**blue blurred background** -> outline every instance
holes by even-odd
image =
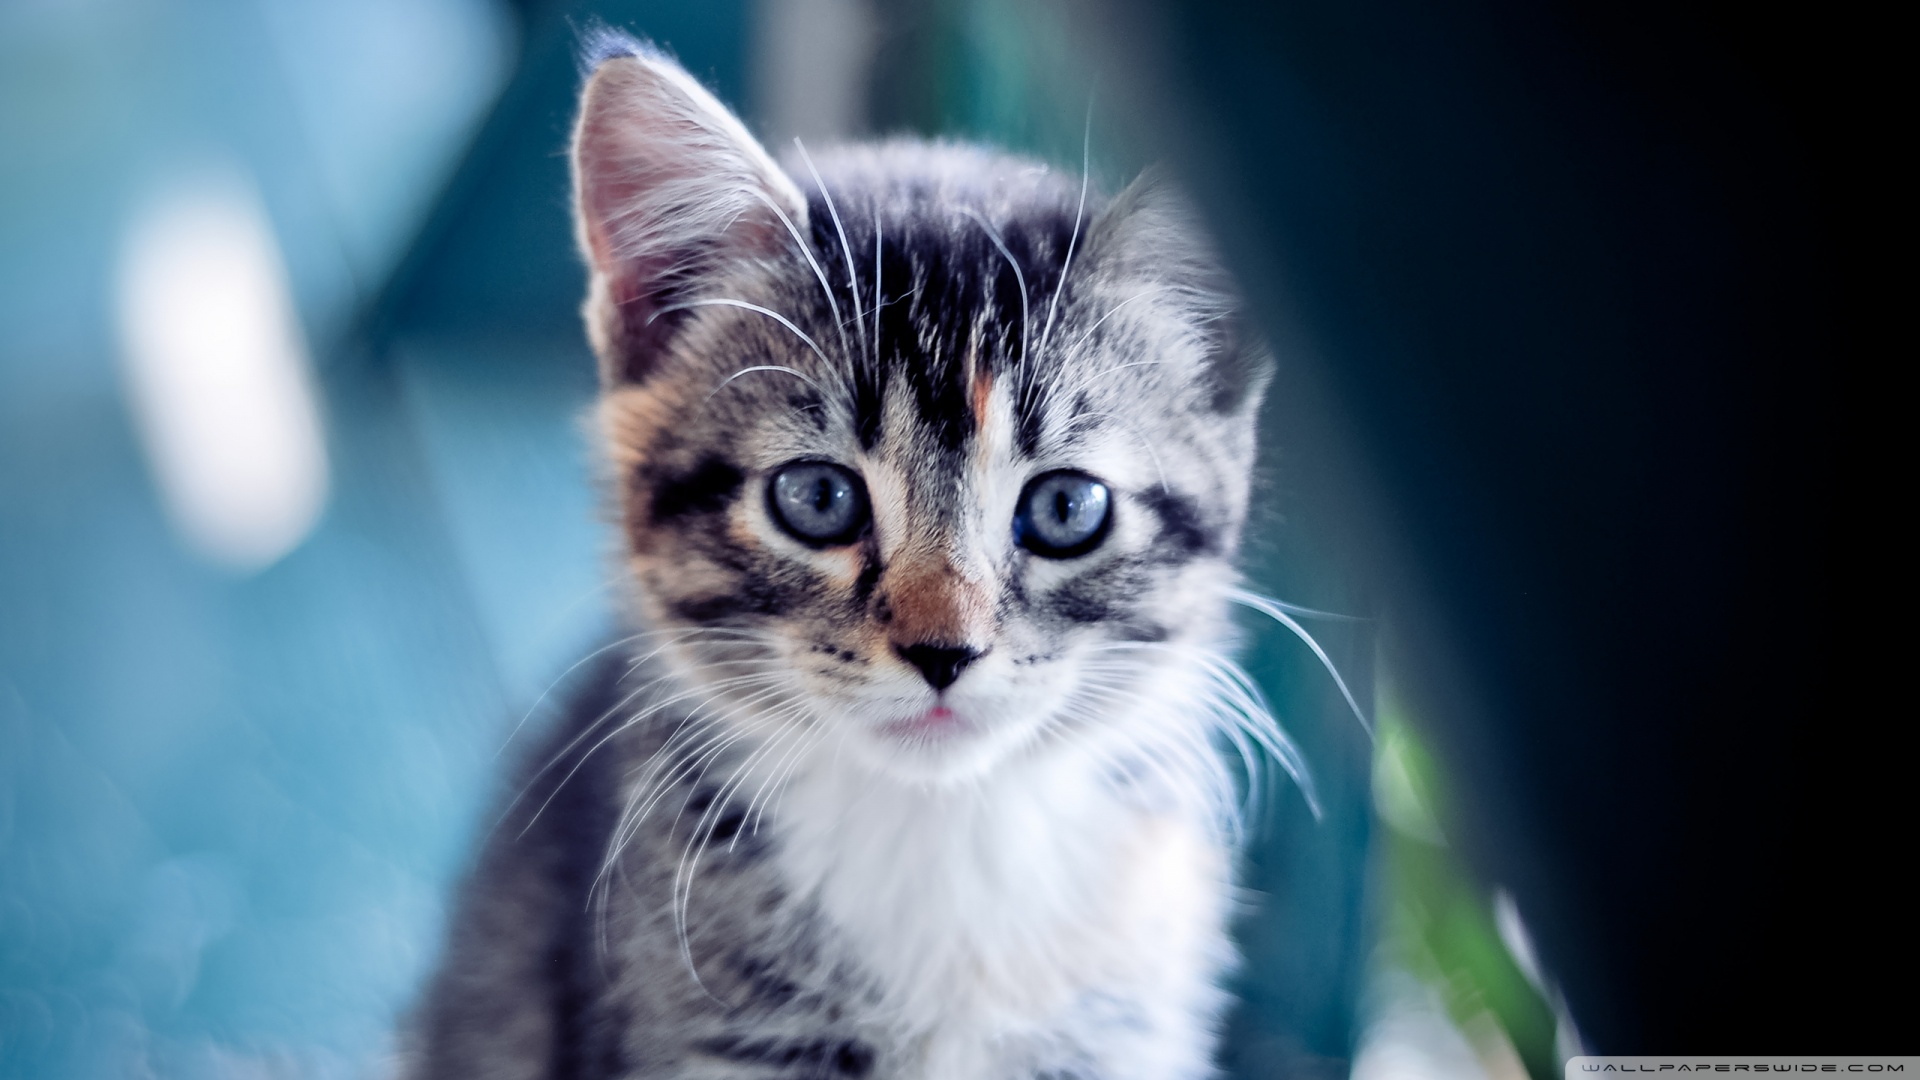
[[[987,138],[1078,168],[1091,105],[1095,174],[1112,189],[1140,163],[1127,126],[1100,113],[1092,74],[1055,9],[1000,1],[886,5],[844,0],[566,5],[482,0],[19,0],[0,6],[0,1075],[26,1077],[365,1077],[389,1071],[397,1024],[435,958],[447,903],[493,799],[509,735],[612,626],[611,558],[580,418],[595,385],[575,314],[583,280],[568,231],[564,156],[579,28],[596,17],[665,43],[777,146],[904,130]],[[1328,813],[1318,824],[1287,789],[1266,801],[1242,936],[1249,956],[1225,1061],[1240,1075],[1344,1075],[1360,1034],[1374,919],[1368,904],[1370,747],[1309,655],[1281,634],[1249,624],[1250,662],[1316,769]],[[1366,606],[1326,524],[1276,513],[1290,481],[1272,459],[1262,478],[1270,513],[1253,538],[1256,583],[1296,602],[1354,612]],[[1365,699],[1372,685],[1369,632],[1334,625],[1325,640]]]
[[[592,388],[577,347],[563,341],[544,369],[513,365],[514,345],[497,341],[455,363],[457,345],[422,342],[402,362],[374,363],[355,324],[402,258],[518,61],[521,27],[516,11],[489,0],[269,0],[263,3],[28,3],[0,6],[0,482],[0,1067],[9,1076],[363,1076],[387,1053],[393,1019],[432,957],[447,885],[460,866],[504,731],[604,620],[594,506],[571,416]],[[228,371],[228,396],[195,422],[228,435],[208,452],[166,455],[179,394],[140,382],[138,336],[156,332],[129,309],[142,236],[184,205],[238,222],[240,240],[267,238],[265,276],[294,313],[278,379]],[[206,453],[265,461],[265,474],[237,478],[236,506],[198,505],[178,470],[206,466]],[[318,417],[319,457],[247,430],[248,410]],[[260,481],[305,491],[301,505],[261,508]]]

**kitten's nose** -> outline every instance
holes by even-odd
[[[963,646],[951,647],[923,643],[903,646],[895,643],[894,650],[901,658],[920,670],[931,686],[937,691],[943,690],[954,682],[968,665],[983,655],[985,651]]]

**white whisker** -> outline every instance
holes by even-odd
[[[809,245],[789,216],[779,206],[773,198],[763,191],[755,189],[751,192],[764,203],[779,219],[792,237],[796,246],[812,270],[822,288],[834,320],[836,330],[840,336],[843,355],[848,352],[844,328],[833,291],[820,264],[814,256]]]
[[[996,229],[981,215],[972,209],[964,206],[959,208],[959,212],[978,223],[998,250],[1014,273],[1020,292],[1022,311],[1022,325],[1021,348],[1017,366],[1024,370],[1030,342],[1030,323],[1028,309],[1027,287],[1020,267]]]
[[[1058,304],[1066,283],[1082,222],[1090,178],[1090,150],[1092,103],[1090,96],[1083,139],[1083,157],[1082,182],[1074,225],[1044,326],[1041,341],[1041,351],[1045,353]]]
[[[760,818],[755,816],[757,806],[760,814],[764,814],[765,804],[760,801],[777,785],[782,775],[790,768],[797,766],[804,749],[811,745],[807,740],[801,738],[789,752],[776,766],[749,803],[746,812],[746,817],[753,820],[752,831],[757,834]],[[811,730],[815,727],[810,717],[805,716],[804,706],[800,706],[803,723],[798,730]],[[737,845],[738,833],[734,841]]]
[[[649,321],[672,311],[707,306],[729,306],[758,313],[774,320],[798,337],[831,370],[833,365],[819,345],[788,318],[766,307],[737,299],[725,298],[706,298],[685,301],[662,307],[651,316]]]
[[[1070,399],[1096,381],[1118,371],[1131,368],[1153,366],[1171,366],[1170,362],[1163,360],[1144,360],[1114,365],[1090,371],[1082,378],[1058,393],[1060,397]]]
[[[861,307],[853,259],[845,231],[833,200],[801,138],[796,135],[794,142],[826,203],[842,246],[848,278],[849,294],[855,308],[855,327],[864,334],[864,314]]]
[[[583,665],[602,655],[630,644],[643,635],[636,634],[621,638],[595,649],[569,666],[559,676],[552,680],[518,721],[494,756],[495,761],[508,748],[527,723],[556,688]]]
[[[695,786],[704,775],[706,767],[729,745],[748,734],[745,730],[731,728],[726,725],[727,720],[766,699],[778,696],[782,688],[773,686],[750,696],[735,705],[733,711],[702,723],[704,741],[700,746],[677,753],[663,771],[650,771],[629,802],[628,819],[616,833],[616,848],[626,842],[652,809],[673,787],[686,781],[692,775]],[[705,708],[721,695],[714,695],[701,703],[696,710]]]
[[[1314,780],[1303,756],[1281,727],[1252,679],[1232,660],[1206,649],[1162,643],[1122,642],[1098,647],[1093,651],[1111,653],[1135,651],[1168,653],[1208,675],[1209,699],[1198,704],[1217,721],[1216,730],[1236,746],[1250,772],[1250,783],[1257,782],[1257,759],[1246,746],[1239,745],[1240,732],[1251,738],[1291,776],[1317,820],[1323,814]]]
[[[720,383],[708,394],[703,403],[711,401],[719,392],[736,379],[755,372],[775,372],[788,374],[800,380],[814,390],[824,400],[829,397],[822,388],[801,372],[783,365],[754,365],[742,369],[730,375]]]
[[[650,718],[663,709],[698,692],[689,691],[653,705],[622,722],[591,746],[568,771],[523,828],[520,835],[524,836],[533,826],[558,794],[593,754],[619,735]],[[582,741],[620,706],[616,707],[568,744],[567,748],[555,760],[555,764]],[[773,678],[767,675],[749,675],[721,681],[704,689],[730,684],[749,684],[753,682]],[[622,702],[630,701],[641,691],[637,691]],[[721,696],[718,692],[713,697]]]
[[[1315,638],[1278,602],[1244,589],[1233,589],[1228,594],[1228,600],[1265,615],[1284,626],[1309,647],[1332,678],[1346,701],[1352,713],[1370,738],[1373,734],[1373,724],[1360,707],[1337,667]],[[1326,613],[1315,612],[1316,617]]]
[[[571,665],[559,676],[552,680],[516,725],[495,755],[496,759],[505,751],[527,722],[557,687],[584,664],[611,651],[625,647],[645,638],[669,634],[684,637],[731,632],[747,635],[747,631],[728,631],[724,628],[688,627],[642,631],[615,640],[592,651]],[[658,653],[659,649],[629,663],[629,670]]]
[[[1092,336],[1107,320],[1133,302],[1158,294],[1159,289],[1143,289],[1116,303],[1103,314],[1079,336],[1063,355],[1071,355],[1083,347]]]
[[[692,890],[700,856],[706,849],[719,817],[731,803],[733,796],[744,783],[755,763],[769,756],[788,738],[805,729],[789,727],[767,744],[757,748],[740,764],[712,798],[692,828],[675,874],[670,900],[681,948],[682,961],[698,984],[699,978],[692,955],[688,923]]]

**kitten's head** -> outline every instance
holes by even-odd
[[[845,151],[783,171],[720,104],[670,60],[629,42],[599,63],[586,88],[573,153],[580,239],[592,269],[585,316],[604,379],[603,417],[642,614],[704,710],[731,723],[808,733],[888,772],[930,780],[966,777],[1049,741],[1123,727],[1191,692],[1192,650],[1217,645],[1247,494],[1265,355],[1237,332],[1221,273],[1175,194],[1149,177],[1108,202],[1039,164],[968,148],[903,142]]]

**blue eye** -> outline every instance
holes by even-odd
[[[1028,550],[1045,557],[1061,559],[1082,555],[1096,548],[1105,539],[1111,519],[1111,496],[1105,484],[1085,474],[1072,471],[1058,471],[1042,475],[1029,483],[1020,498],[1014,521],[1015,540]]]
[[[856,538],[868,520],[868,504],[863,485],[855,474],[840,466],[824,462],[803,461],[787,464],[774,474],[768,487],[768,505],[772,517],[788,533],[809,546],[822,547],[849,543]]]

